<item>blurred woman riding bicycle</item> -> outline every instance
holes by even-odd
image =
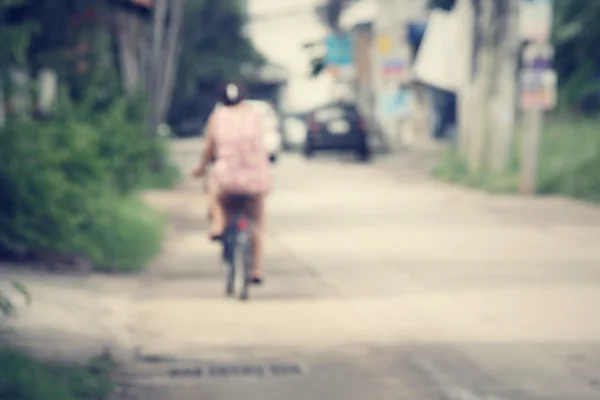
[[[246,97],[245,89],[241,83],[231,81],[222,86],[218,94],[219,102],[208,119],[205,136],[205,148],[199,166],[192,172],[195,177],[205,177],[209,166],[213,163],[213,167],[207,183],[211,202],[210,210],[211,220],[210,237],[214,240],[221,239],[227,224],[227,200],[230,195],[246,195],[251,197],[248,213],[253,222],[253,240],[254,246],[252,275],[254,284],[262,283],[262,269],[264,216],[265,198],[271,188],[271,174],[268,153],[264,147],[263,132],[263,122],[259,114],[245,102]]]

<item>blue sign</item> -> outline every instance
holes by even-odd
[[[327,51],[326,58],[326,62],[328,65],[347,66],[353,64],[353,40],[348,34],[332,34],[325,39],[325,43]]]

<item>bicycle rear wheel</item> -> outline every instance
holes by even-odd
[[[239,261],[238,265],[243,269],[240,272],[242,282],[241,283],[240,300],[249,300],[249,289],[251,282],[251,265],[252,267],[251,241],[250,234],[246,231],[240,232],[240,233],[238,240],[238,251]]]

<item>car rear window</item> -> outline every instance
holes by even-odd
[[[330,108],[326,109],[318,110],[315,114],[315,120],[320,123],[328,122],[332,120],[344,118],[345,114],[343,108]]]

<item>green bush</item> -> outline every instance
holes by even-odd
[[[111,377],[115,365],[106,357],[99,357],[92,360],[84,367],[68,365],[60,365],[43,363],[16,350],[0,348],[0,399],[13,400],[100,400],[107,399],[114,389]]]
[[[79,231],[99,210],[98,198],[102,197],[109,190],[107,173],[96,155],[97,139],[91,127],[75,122],[66,125],[49,123],[24,122],[18,124],[12,123],[0,132],[0,191],[3,195],[0,199],[0,248],[8,252],[18,252],[29,249],[53,249],[63,251],[80,246]]]
[[[0,202],[0,254],[26,254],[31,251],[48,250],[88,255],[103,270],[129,271],[138,269],[159,250],[164,226],[158,215],[130,196],[137,190],[154,182],[165,185],[176,182],[177,172],[166,161],[168,153],[164,142],[146,137],[139,113],[132,102],[120,100],[106,106],[102,112],[90,110],[83,105],[76,105],[63,99],[51,120],[41,121],[10,122],[0,133]]]
[[[133,272],[142,268],[160,251],[166,224],[166,220],[162,214],[153,209],[142,201],[135,197],[122,198],[118,197],[113,197],[105,200],[103,214],[90,227],[82,233],[82,237],[91,247],[88,252],[91,256],[97,270],[108,272]]]
[[[511,193],[517,190],[518,185],[517,176],[518,165],[514,161],[510,167],[510,172],[504,173],[494,173],[484,170],[477,174],[470,174],[466,163],[458,154],[455,149],[449,149],[442,155],[433,171],[433,176],[441,180],[471,187],[485,190],[491,193]]]
[[[546,121],[540,148],[540,156],[538,190],[539,194],[560,194],[587,200],[600,202],[600,121],[589,119],[566,119],[550,119]],[[518,187],[519,159],[520,144],[517,139],[511,155],[511,161],[508,169],[505,173],[495,174],[485,170],[477,174],[470,174],[465,162],[456,153],[455,149],[450,149],[439,161],[433,173],[435,177],[451,182],[485,190],[494,193],[515,193]]]
[[[141,122],[135,123],[128,116],[130,105],[126,100],[118,100],[103,114],[95,118],[95,126],[98,130],[99,140],[98,155],[106,163],[106,167],[113,180],[113,184],[116,190],[123,194],[131,193],[151,172],[152,163],[163,158],[166,154],[160,142],[149,138]]]
[[[149,183],[156,182],[162,187],[169,188],[178,182],[177,168],[167,162],[168,149],[164,139],[149,137],[145,126],[146,116],[144,110],[144,100],[135,97],[131,99],[120,98],[105,106],[100,110],[86,103],[77,106],[63,99],[58,115],[64,116],[63,123],[67,124],[74,120],[84,121],[95,129],[98,140],[97,145],[98,157],[102,160],[112,182],[113,187],[121,194],[127,194],[139,188],[145,188]]]

